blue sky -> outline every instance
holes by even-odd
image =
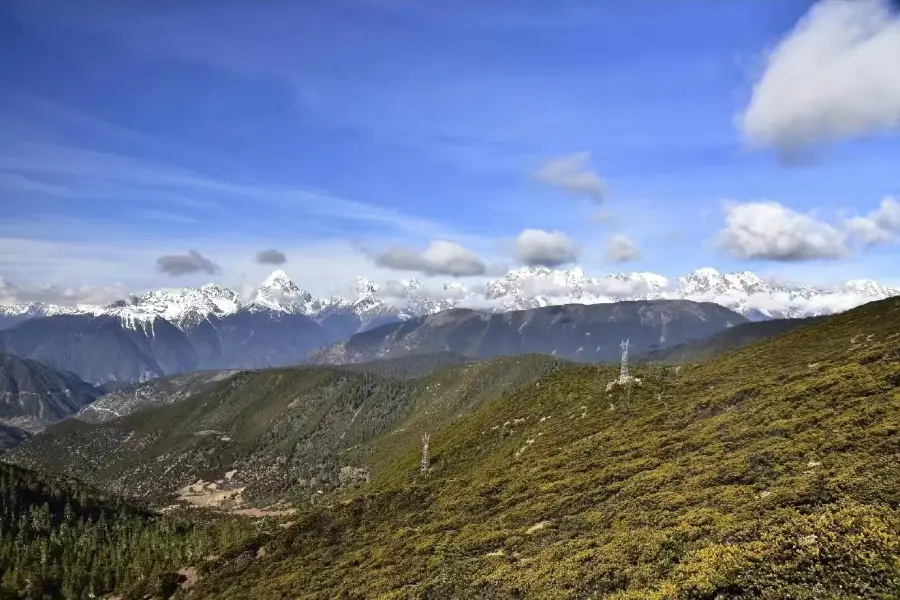
[[[838,135],[807,136],[800,161],[785,161],[782,132],[806,122],[799,112],[760,117],[763,142],[754,147],[738,122],[767,68],[765,53],[787,37],[813,3],[789,0],[591,2],[339,0],[296,2],[128,2],[9,0],[0,7],[0,274],[17,285],[51,284],[145,288],[206,282],[254,282],[272,267],[254,263],[256,252],[272,247],[287,254],[285,269],[306,288],[324,292],[359,274],[382,279],[407,277],[372,258],[389,247],[423,248],[435,239],[459,243],[490,264],[517,265],[514,239],[526,228],[564,233],[579,246],[576,263],[592,274],[643,269],[675,277],[702,266],[823,282],[859,277],[893,280],[893,246],[883,242],[838,258],[730,251],[719,242],[725,222],[724,203],[771,202],[839,229],[842,215],[868,215],[899,188],[895,165],[900,145],[890,122],[843,127]],[[603,183],[602,201],[541,180],[534,175],[551,160],[588,152],[590,169]],[[221,272],[171,277],[155,268],[156,258],[195,249],[221,266]],[[640,255],[627,263],[610,264],[604,246],[614,234],[629,236]],[[833,114],[845,123],[854,109],[835,101]]]

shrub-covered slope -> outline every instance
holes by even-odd
[[[401,379],[351,371],[343,368],[292,368],[242,372],[174,404],[144,410],[101,424],[89,424],[73,419],[57,424],[3,458],[25,467],[59,471],[119,493],[151,499],[172,498],[176,490],[201,479],[212,482],[227,476],[228,487],[242,491],[241,500],[258,506],[289,499],[302,503],[316,500],[332,489],[366,480],[373,466],[367,458],[372,451],[371,442],[397,424],[426,414],[450,418],[480,406],[515,385],[536,379],[563,363],[550,357],[524,356],[451,367],[425,378]]]
[[[779,598],[810,599],[897,598],[900,588],[900,300],[891,298],[749,346],[704,363],[679,367],[651,365],[633,369],[641,385],[606,387],[617,374],[613,367],[576,366],[549,374],[462,418],[430,430],[431,472],[420,473],[420,440],[411,436],[380,447],[392,456],[368,486],[348,491],[331,503],[307,509],[285,533],[268,545],[265,559],[238,570],[216,572],[202,582],[194,597],[223,599],[284,598],[537,598],[680,599]]]

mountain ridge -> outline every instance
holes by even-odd
[[[711,268],[701,268],[674,280],[649,272],[614,273],[599,277],[588,277],[581,268],[559,270],[537,267],[521,267],[485,283],[482,288],[449,281],[434,289],[428,289],[417,279],[381,285],[359,276],[344,294],[318,298],[296,285],[283,270],[277,269],[246,299],[231,289],[210,283],[200,287],[152,291],[107,305],[0,304],[0,327],[8,327],[23,320],[45,316],[86,314],[115,316],[131,329],[159,317],[184,330],[194,329],[204,322],[242,312],[270,311],[308,316],[321,324],[334,323],[342,317],[354,318],[340,330],[348,335],[389,320],[404,320],[453,308],[469,308],[494,312],[502,312],[562,304],[593,304],[632,300],[680,299],[713,302],[731,309],[753,320],[815,316],[840,312],[870,301],[900,295],[900,290],[868,279],[854,279],[837,286],[823,287],[770,283],[749,271],[723,273]]]
[[[579,362],[615,362],[619,360],[621,339],[630,339],[634,351],[641,352],[711,335],[746,322],[747,318],[718,304],[673,300],[637,300],[592,305],[576,304],[560,305],[499,313],[489,313],[468,309],[458,308],[386,325],[354,335],[333,345],[315,349],[307,357],[307,361],[316,364],[348,364],[438,352],[449,352],[475,359],[540,353]]]

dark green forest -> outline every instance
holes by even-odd
[[[115,591],[122,594],[123,599],[150,597],[168,598],[176,589],[182,577],[178,570],[224,549],[251,546],[259,535],[261,521],[198,512],[161,514],[61,476],[44,474],[0,463],[0,598],[7,600],[22,598],[56,600],[97,598]]]

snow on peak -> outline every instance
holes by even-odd
[[[695,278],[709,279],[720,278],[720,273],[716,269],[709,267],[703,267],[693,271],[686,277],[690,278],[694,277]]]
[[[300,288],[281,270],[272,271],[248,302],[230,289],[212,283],[196,288],[151,291],[104,307],[86,306],[71,307],[39,304],[0,305],[0,316],[16,320],[56,314],[105,314],[117,316],[129,327],[152,327],[156,319],[164,319],[183,329],[245,310],[269,310],[322,318],[336,311],[354,312],[364,319],[385,316],[400,318],[433,313],[456,307],[468,307],[489,310],[519,310],[557,304],[575,303],[590,304],[630,300],[679,299],[718,303],[752,318],[809,316],[841,311],[869,301],[900,295],[900,291],[867,279],[852,280],[831,289],[769,282],[749,271],[723,273],[711,268],[702,268],[674,280],[649,272],[613,273],[598,277],[588,277],[581,268],[559,270],[542,267],[521,267],[472,289],[455,280],[440,284],[414,279],[380,285],[365,277],[358,277],[344,288],[344,292],[329,298],[316,298]]]
[[[277,269],[272,272],[260,286],[262,288],[271,288],[294,289],[297,287],[286,273],[282,269]]]
[[[308,292],[299,288],[288,276],[285,272],[279,269],[272,272],[258,289],[252,303],[252,308],[262,308],[270,310],[299,314],[309,314],[312,310],[311,305],[313,301],[312,295]]]

